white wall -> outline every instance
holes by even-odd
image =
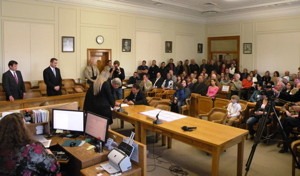
[[[242,21],[227,23],[209,24],[206,29],[207,31],[207,37],[218,36],[223,36],[240,35],[240,71],[244,68],[248,68],[248,70],[258,69],[259,73],[263,73],[268,69],[271,73],[278,70],[282,75],[286,70],[290,70],[292,74],[297,72],[300,65],[300,22],[300,16],[285,16],[287,17],[276,18],[272,18],[254,21]],[[243,43],[253,43],[253,49],[252,54],[243,54]]]
[[[112,59],[121,61],[121,65],[125,70],[126,76],[131,76],[143,59],[148,60],[156,59],[158,64],[162,61],[167,61],[171,56],[175,60],[186,58],[195,58],[200,61],[205,53],[198,54],[196,48],[198,43],[205,43],[205,26],[203,25],[152,17],[138,15],[85,7],[67,5],[31,0],[1,0],[1,7],[1,37],[0,61],[1,65],[0,71],[4,72],[8,69],[7,64],[9,60],[14,59],[19,63],[19,68],[22,72],[25,80],[36,81],[42,79],[42,70],[49,65],[50,58],[54,57],[58,58],[63,78],[83,78],[83,70],[87,62],[87,48],[112,49]],[[66,53],[61,51],[61,40],[62,36],[71,36],[75,37],[75,51]],[[131,52],[121,52],[121,43],[123,38],[132,39],[132,48]],[[164,53],[164,41],[173,41],[173,53]],[[104,36],[104,43],[101,45],[97,44],[95,40],[98,35]]]

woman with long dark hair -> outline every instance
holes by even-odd
[[[39,142],[33,140],[30,133],[26,127],[25,121],[23,115],[19,113],[15,113],[4,116],[0,122],[0,171],[0,175],[12,176],[13,175],[27,175],[34,176],[41,175],[45,176],[60,175],[59,171],[60,167],[53,154],[49,150],[45,149],[43,145]]]

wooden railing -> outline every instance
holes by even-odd
[[[79,108],[79,109],[83,109],[83,106],[85,97],[85,93],[77,93],[75,94],[70,94],[55,96],[45,96],[36,98],[24,99],[20,100],[16,100],[12,102],[8,101],[0,101],[0,112],[6,111],[9,110],[20,109],[34,107],[42,105],[40,104],[45,104],[45,103],[50,105],[53,104],[65,103],[70,102],[74,102],[74,101],[78,102]]]

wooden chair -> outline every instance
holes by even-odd
[[[24,81],[25,89],[26,93],[27,92],[32,88],[31,82],[29,81]]]
[[[162,98],[156,97],[151,97],[151,99],[148,98],[150,97],[146,97],[150,100],[148,102],[149,106],[155,107],[161,99]]]
[[[204,114],[209,112],[213,107],[213,102],[211,98],[206,96],[202,96],[198,97],[198,108],[197,106],[199,113],[200,114]]]
[[[38,97],[42,97],[42,95],[40,91],[38,90],[34,90],[36,91],[30,91],[26,92],[24,97],[22,98],[26,99]]]
[[[152,97],[156,97],[156,94],[164,92],[163,91],[163,89],[159,88],[155,88],[147,92],[147,96]]]
[[[224,124],[227,116],[227,110],[224,108],[215,108],[211,109],[209,113],[205,114],[199,114],[198,117],[202,119],[205,117],[207,117],[207,120],[213,122],[217,123]]]
[[[214,106],[213,107],[223,108],[228,106],[227,105],[230,103],[230,100],[221,98],[215,98],[214,102]]]
[[[201,95],[196,93],[192,93],[190,99],[191,99],[190,102],[190,116],[195,117],[197,117],[200,112],[199,113],[198,106],[199,102],[197,101],[199,101],[199,97],[201,97]]]
[[[182,106],[181,107],[181,111],[180,109],[181,113],[182,114],[190,115],[190,111],[191,99],[189,98],[187,98],[185,102],[186,102],[186,104]]]
[[[63,79],[62,82],[63,85],[62,88],[63,95],[65,90],[65,94],[81,93],[85,91],[84,87],[80,84],[75,83],[75,80],[73,79]],[[64,88],[64,92],[63,90]]]
[[[43,80],[39,80],[41,81],[38,81],[38,86],[40,91],[43,96],[46,96],[47,94],[47,87],[44,81]]]
[[[297,166],[296,163],[296,159],[299,163],[300,161],[300,140],[295,140],[297,141],[292,142],[291,147],[296,157],[297,158],[292,157],[292,176],[295,176]]]

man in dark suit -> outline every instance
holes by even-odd
[[[44,68],[43,75],[44,81],[47,87],[47,95],[49,96],[62,95],[61,86],[62,88],[62,80],[60,72],[60,69],[58,68],[57,67],[58,60],[55,58],[51,58],[50,61],[50,66],[45,69]]]
[[[164,81],[164,78],[161,77],[161,73],[159,71],[156,75],[156,80],[155,78],[152,82],[153,86],[153,88],[161,88],[162,85]]]
[[[131,91],[130,95],[125,98],[124,102],[130,105],[148,105],[146,98],[142,91],[140,91],[140,86],[138,84],[134,84],[131,90]]]
[[[16,61],[12,60],[8,63],[9,70],[4,73],[3,74],[2,78],[3,88],[6,94],[6,99],[10,101],[14,101],[16,99],[23,99],[23,97],[25,94],[25,87],[21,72],[17,70],[17,66],[18,64]]]

